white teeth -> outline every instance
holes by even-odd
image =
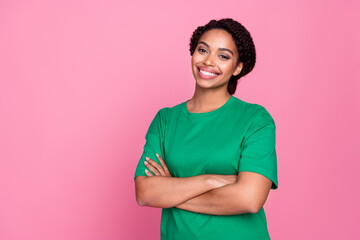
[[[205,75],[216,76],[218,75],[213,73],[212,73],[201,70],[200,71],[201,73]]]

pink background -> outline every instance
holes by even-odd
[[[360,209],[359,177],[360,89],[359,5],[358,1],[260,1],[167,1],[62,1],[35,1],[1,0],[0,5],[0,240],[61,240],[159,239],[161,208],[140,207],[136,204],[133,178],[136,165],[142,153],[145,133],[157,110],[163,107],[172,106],[191,98],[194,90],[194,81],[190,67],[189,40],[194,29],[212,19],[231,17],[244,24],[254,37],[258,59],[255,69],[239,83],[235,97],[265,106],[274,118],[277,126],[277,143],[279,188],[271,192],[265,205],[270,235],[275,240],[332,239],[360,239],[358,228]]]

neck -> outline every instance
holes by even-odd
[[[193,97],[188,101],[187,106],[189,111],[192,112],[206,112],[214,110],[222,106],[223,105],[230,99],[231,95],[227,90],[227,88],[225,92],[223,89],[211,89],[195,88],[195,91]]]

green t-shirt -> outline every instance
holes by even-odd
[[[259,173],[273,181],[271,189],[277,189],[278,185],[277,172],[277,160],[275,146],[275,122],[267,110],[261,105],[245,102],[231,95],[230,99],[218,109],[203,113],[192,113],[187,110],[186,101],[172,107],[166,107],[159,110],[152,121],[145,137],[146,141],[143,153],[136,168],[134,180],[138,175],[146,176],[144,161],[147,156],[159,163],[155,153],[163,157],[173,177],[186,177],[207,174],[214,174],[229,175],[236,174],[240,171],[247,171]],[[257,240],[270,239],[268,231],[265,213],[263,208],[255,214],[251,213],[234,215],[213,215],[193,212],[174,207],[162,209],[161,224],[161,240],[193,240],[198,239],[215,240],[224,239],[229,240],[236,239]]]

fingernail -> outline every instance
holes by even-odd
[[[145,172],[148,173],[148,170],[145,169]]]
[[[144,164],[147,165],[149,163],[146,161],[144,161]]]
[[[159,157],[159,154],[156,153],[156,156]]]
[[[148,160],[151,158],[147,157],[144,159]]]

